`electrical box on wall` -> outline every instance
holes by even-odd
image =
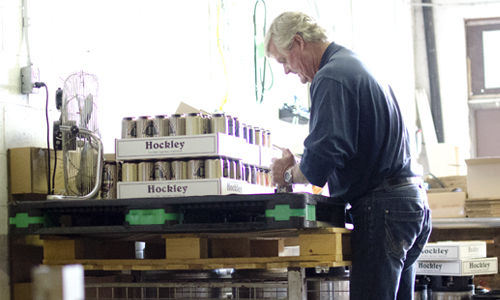
[[[39,70],[31,65],[21,68],[21,93],[24,94],[29,94],[33,93],[33,89],[35,82],[39,82]]]

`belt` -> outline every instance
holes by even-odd
[[[381,185],[391,186],[395,185],[408,184],[420,184],[422,183],[422,179],[419,177],[394,177],[390,178],[385,178]]]

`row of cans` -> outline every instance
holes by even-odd
[[[133,117],[126,117],[122,119],[122,132],[121,139],[132,138],[139,138],[169,136],[198,135],[218,132],[242,138],[249,143],[269,147],[271,147],[271,131],[265,129],[242,123],[240,123],[239,119],[223,113],[216,113],[211,115],[198,113],[191,113],[187,114],[158,115],[154,117],[147,116]]]
[[[104,162],[101,190],[101,199],[116,199],[116,190],[117,182],[154,181],[179,180],[194,179],[217,178],[227,178],[245,181],[251,184],[254,184],[271,187],[271,175],[269,170],[256,167],[252,165],[244,164],[240,160],[236,160],[220,157],[215,158],[207,158],[180,160],[132,161],[119,164],[115,162]]]

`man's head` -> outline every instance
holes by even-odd
[[[265,43],[266,55],[274,58],[283,65],[285,73],[296,73],[300,78],[302,83],[311,82],[314,75],[318,70],[321,57],[328,43],[326,34],[324,29],[319,26],[308,16],[299,12],[284,12],[275,19],[271,25],[266,35]]]

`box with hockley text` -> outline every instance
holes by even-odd
[[[429,243],[425,246],[419,258],[420,261],[427,260],[433,261],[438,260],[448,260],[452,261],[456,260],[474,258],[484,258],[487,256],[486,249],[486,241],[438,241],[440,242]]]
[[[260,166],[260,159],[259,146],[246,143],[243,139],[220,133],[213,133],[213,134],[173,136],[142,138],[118,139],[115,141],[116,161],[145,160],[196,157],[217,157],[222,156],[235,159],[239,159],[248,164]]]
[[[251,184],[244,181],[225,178],[219,178],[217,179],[203,179],[156,181],[126,182],[118,182],[117,187],[117,198],[121,199],[136,198],[168,197],[214,195],[241,194],[257,194],[274,193],[274,188],[255,184]]]
[[[453,261],[416,261],[416,274],[419,275],[454,276],[485,275],[498,273],[498,264],[497,257],[492,257],[488,258],[482,258],[468,259]]]

